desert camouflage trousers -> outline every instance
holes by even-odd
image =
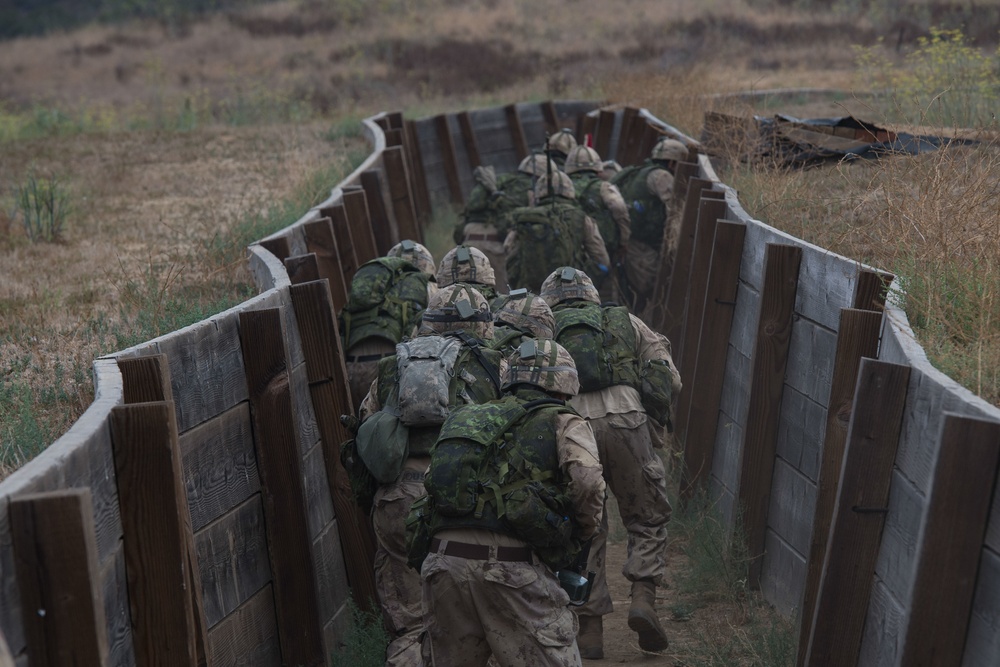
[[[427,557],[422,568],[426,628],[430,637],[434,664],[443,667],[482,667],[488,664],[491,654],[499,667],[565,667],[582,665],[576,642],[578,626],[575,616],[567,607],[568,597],[549,568],[535,559],[531,562],[495,560],[496,550],[491,550],[491,558],[487,560],[469,559],[432,552]],[[438,552],[447,547],[447,540],[442,540]]]
[[[651,442],[648,418],[643,412],[634,411],[622,414],[612,414],[588,420],[594,432],[605,479],[618,504],[619,513],[627,533],[627,556],[621,572],[629,581],[652,580],[658,587],[664,584],[666,573],[667,527],[672,510],[668,499],[664,467]],[[608,513],[606,508],[600,529],[593,539],[587,569],[596,573],[589,601],[575,610],[581,615],[604,615],[612,612],[612,601],[607,585],[605,560],[608,534]]]
[[[372,517],[377,543],[374,566],[377,590],[384,615],[390,623],[390,643],[387,649],[385,666],[390,667],[420,667],[431,662],[424,660],[429,654],[429,644],[426,640],[423,623],[420,574],[407,565],[407,553],[405,519],[413,502],[425,494],[423,481],[428,459],[410,458],[395,483],[382,486],[375,495]]]

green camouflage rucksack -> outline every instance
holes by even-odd
[[[348,300],[340,315],[340,331],[343,338],[345,351],[364,339],[372,337],[381,338],[395,344],[408,336],[427,305],[427,286],[430,276],[418,269],[407,259],[396,257],[380,257],[363,264],[354,275]]]
[[[508,281],[511,286],[524,287],[537,293],[546,277],[556,268],[563,266],[583,267],[585,257],[583,246],[583,226],[586,215],[577,205],[553,201],[539,205],[515,209],[510,215],[510,226],[517,234],[517,252],[507,262]]]
[[[604,181],[594,173],[586,172],[580,172],[571,175],[574,185],[578,202],[586,214],[594,220],[605,243],[608,253],[613,256],[619,246],[620,237],[617,223],[614,220],[601,195],[601,188]]]
[[[577,301],[555,305],[554,312],[557,328],[555,340],[568,350],[575,361],[580,382],[580,393],[600,390],[615,385],[628,385],[638,390],[640,386],[637,351],[638,340],[630,319],[627,308],[619,306],[603,306],[587,301]]]
[[[464,228],[467,223],[474,222],[495,225],[502,239],[506,232],[506,214],[515,208],[528,205],[528,194],[534,185],[531,175],[516,172],[496,177],[492,168],[478,167],[473,173],[476,184],[470,192],[453,235],[456,244],[462,244],[464,240]]]
[[[656,249],[660,249],[665,225],[666,207],[657,195],[649,190],[646,179],[651,171],[664,168],[648,160],[644,164],[627,167],[613,177],[611,182],[618,187],[628,207],[631,221],[631,238]]]
[[[561,471],[557,452],[555,419],[561,413],[575,413],[564,402],[549,397],[542,392],[529,390],[523,393],[534,400],[510,396],[484,404],[464,406],[453,411],[443,426],[431,453],[431,463],[424,482],[429,496],[424,509],[429,534],[448,528],[465,527],[480,528],[514,536],[528,543],[539,557],[555,569],[572,562],[580,548],[572,505],[566,493],[568,484]]]

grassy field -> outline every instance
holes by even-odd
[[[820,245],[899,274],[908,288],[907,311],[932,362],[989,401],[1000,404],[1000,332],[997,128],[987,105],[996,99],[997,4],[838,2],[821,12],[809,1],[705,0],[598,2],[594,0],[338,0],[291,0],[202,16],[179,13],[143,21],[90,25],[71,31],[0,41],[0,479],[64,432],[92,401],[90,365],[93,358],[180,327],[247,298],[253,289],[243,261],[246,244],[295,220],[367,154],[358,119],[381,111],[402,110],[411,116],[525,100],[588,98],[642,106],[697,138],[705,110],[808,116],[855,115],[882,125],[974,126],[979,146],[797,171],[727,160],[720,171],[753,216]],[[717,542],[710,507],[677,517],[677,559],[716,569],[708,580],[696,568],[682,567],[671,598],[673,619],[682,625],[695,613],[720,623],[684,631],[687,643],[671,664],[704,665],[786,664],[790,631],[749,596],[740,577],[740,556]],[[794,87],[839,90],[787,102],[734,103],[720,94]],[[962,28],[961,39],[928,28]]]

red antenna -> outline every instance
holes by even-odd
[[[591,133],[586,133],[584,139],[585,139],[584,144],[587,147],[593,148],[593,134]]]

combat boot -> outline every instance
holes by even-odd
[[[649,580],[634,581],[631,590],[632,598],[628,616],[628,627],[638,633],[639,646],[642,650],[656,652],[665,650],[669,644],[666,634],[659,622],[655,609],[655,584]]]
[[[583,659],[597,660],[604,658],[603,645],[603,616],[579,615],[578,619],[579,623],[579,631],[577,635],[577,642],[580,654]]]

